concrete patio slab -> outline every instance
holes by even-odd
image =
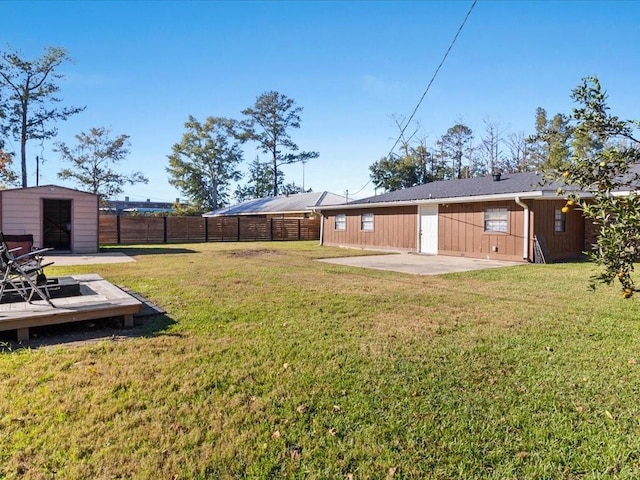
[[[84,265],[101,264],[122,263],[135,262],[135,259],[121,252],[106,252],[108,253],[88,254],[62,254],[44,255],[46,263],[53,261],[55,266],[65,266]]]
[[[319,259],[323,262],[348,266],[376,269],[419,275],[435,275],[484,269],[527,265],[523,262],[518,262],[461,257],[425,255],[406,253],[392,254],[350,257]]]

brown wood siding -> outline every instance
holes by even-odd
[[[337,245],[401,250],[406,251],[417,251],[417,206],[406,206],[404,207],[391,207],[335,211],[327,212],[323,219],[324,223],[323,230],[323,244],[336,246]],[[367,213],[374,213],[374,231],[362,231],[361,226],[361,215]],[[346,230],[335,230],[335,219],[337,214],[346,214]]]
[[[523,249],[523,237],[524,217],[523,208],[512,201],[504,201],[502,202],[486,202],[463,204],[445,204],[439,206],[438,241],[438,253],[446,255],[465,256],[480,258],[500,259],[522,261]],[[492,233],[484,232],[484,213],[486,208],[507,208],[507,233]]]
[[[581,211],[572,207],[566,215],[566,229],[565,233],[555,233],[554,228],[555,208],[562,208],[566,204],[565,200],[539,200],[534,202],[528,202],[533,204],[532,213],[535,219],[532,234],[543,236],[551,254],[552,260],[557,260],[580,257],[585,249],[585,223]]]
[[[44,199],[65,200],[71,200],[72,227],[71,246],[73,253],[94,253],[98,251],[98,199],[97,195],[57,186],[43,186],[31,188],[5,190],[1,192],[2,202],[1,225],[4,232],[10,234],[33,234],[35,246],[42,246],[43,231],[42,207]]]
[[[443,204],[439,206],[438,225],[438,254],[519,261],[523,261],[524,247],[524,209],[513,201],[499,201],[462,204]],[[417,207],[379,207],[377,208],[326,212],[324,219],[324,245],[336,245],[416,251]],[[579,210],[571,209],[566,215],[566,233],[554,233],[555,209],[565,205],[565,200],[537,200],[529,199],[523,201],[530,207],[528,260],[533,261],[533,235],[541,235],[546,239],[553,261],[580,256],[585,248],[585,222]],[[507,233],[484,232],[484,213],[486,208],[507,208]],[[374,232],[362,232],[359,217],[364,213],[374,213]],[[346,230],[336,232],[335,219],[337,214],[346,214]]]

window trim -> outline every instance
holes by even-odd
[[[567,219],[567,214],[562,211],[561,207],[556,207],[554,211],[554,234],[561,235],[566,233]],[[558,227],[560,225],[562,226],[562,230],[559,230]]]
[[[340,214],[336,214],[334,220],[334,229],[337,231],[346,231],[346,214],[342,213]],[[339,218],[341,218],[340,222]]]
[[[374,228],[375,216],[373,212],[367,212],[360,215],[360,223],[361,231],[368,232],[373,232]],[[365,220],[365,217],[370,217],[370,221],[369,219]],[[364,228],[369,226],[370,224],[370,228]]]
[[[483,228],[483,233],[494,234],[509,234],[509,211],[508,207],[489,207],[484,209]],[[504,218],[488,218],[488,214],[499,214],[497,213],[504,214]],[[503,227],[493,228],[488,228],[491,223],[489,222],[494,222],[498,225],[504,225]]]

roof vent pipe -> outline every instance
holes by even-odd
[[[500,181],[501,179],[501,172],[494,172],[492,176],[493,176],[493,181]]]

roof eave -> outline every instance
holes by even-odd
[[[360,209],[386,207],[407,206],[437,204],[468,203],[472,203],[492,201],[511,200],[518,198],[522,199],[546,197],[550,197],[559,198],[555,192],[550,192],[539,190],[534,191],[520,192],[511,193],[482,195],[456,197],[447,197],[418,199],[406,201],[394,201],[380,202],[349,204],[322,206],[314,208],[315,211],[331,210]]]

